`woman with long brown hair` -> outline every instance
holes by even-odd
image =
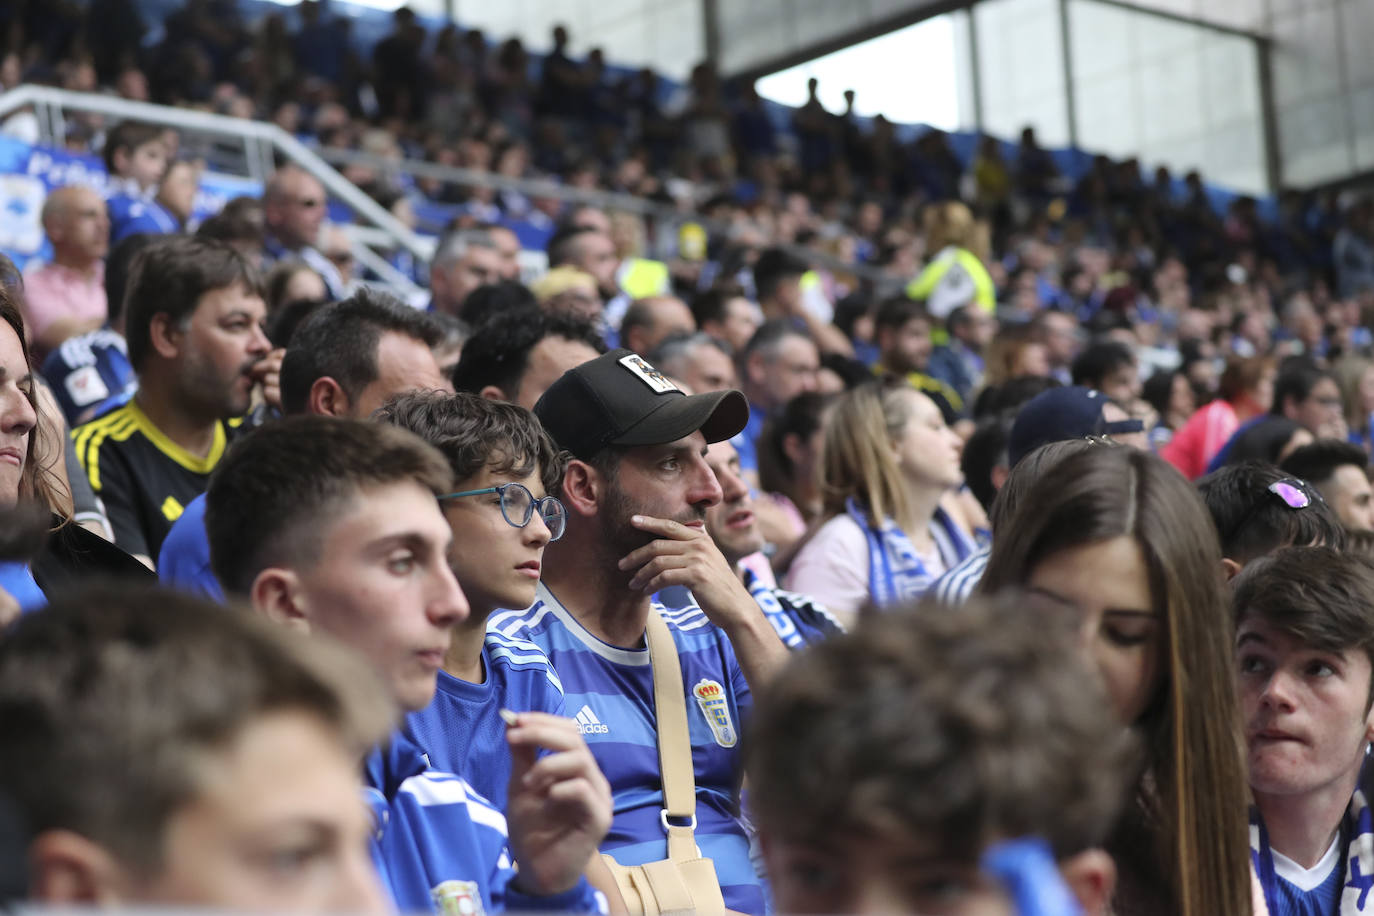
[[[0,283],[0,511],[8,512],[4,561],[0,563],[0,596],[13,598],[17,604],[0,599],[0,624],[19,607],[27,609],[43,604],[43,589],[70,584],[72,574],[152,576],[150,572],[111,544],[69,521],[73,505],[63,465],[65,433],[59,409],[50,395],[43,397],[34,374],[20,307],[6,286]],[[31,563],[21,561],[18,555],[30,554],[42,547]],[[33,528],[32,537],[18,537],[15,530]],[[45,545],[41,540],[42,528],[49,528]]]
[[[1131,804],[1108,845],[1122,875],[1113,908],[1117,916],[1244,916],[1251,912],[1246,779],[1231,663],[1231,638],[1217,537],[1205,507],[1189,483],[1157,455],[1105,444],[1068,457],[1049,470],[997,534],[980,589],[985,595],[1018,588],[1032,596],[1026,612],[1068,609],[1086,655],[1098,671],[1120,718],[1141,734],[1144,750]]]

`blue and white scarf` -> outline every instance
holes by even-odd
[[[918,598],[928,590],[935,579],[905,533],[889,518],[883,520],[881,527],[875,526],[864,508],[852,497],[846,501],[846,511],[865,533],[869,547],[869,595],[874,604],[881,606]],[[977,549],[977,545],[942,508],[938,508],[929,528],[946,569],[952,568]]]
[[[1348,916],[1352,914],[1374,914],[1374,853],[1374,831],[1371,827],[1371,811],[1363,791],[1356,789],[1341,828],[1341,836],[1346,844],[1343,861],[1344,879],[1337,912],[1331,916]],[[1256,808],[1252,807],[1250,813],[1250,840],[1252,859],[1271,914],[1278,916],[1284,911],[1280,908],[1279,877],[1276,873],[1265,827]]]

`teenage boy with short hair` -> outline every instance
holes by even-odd
[[[436,497],[452,492],[452,473],[441,454],[406,430],[368,421],[298,416],[270,424],[245,437],[224,460],[207,495],[207,524],[214,570],[228,592],[247,595],[257,611],[288,626],[325,632],[364,654],[381,673],[404,711],[415,712],[431,702],[453,627],[468,616],[468,607],[446,561],[452,535]],[[374,855],[400,910],[487,913],[508,909],[593,911],[606,905],[581,876],[611,820],[609,788],[572,722],[539,713],[519,713],[506,734],[513,762],[505,817],[458,776],[431,769],[421,750],[398,732],[367,756],[364,769],[377,819]]]
[[[1197,487],[1212,517],[1219,536],[1224,569],[1228,579],[1233,578],[1249,563],[1282,547],[1315,545],[1343,549],[1346,543],[1346,532],[1335,513],[1312,487],[1274,467],[1256,462],[1248,462],[1237,465],[1227,465],[1198,481]]]
[[[799,652],[758,697],[745,745],[749,798],[778,913],[1078,913],[1068,900],[1065,885],[1088,915],[1107,913],[1117,875],[1111,857],[1100,849],[1121,807],[1131,770],[1131,740],[1116,722],[1073,649],[1041,618],[995,600],[976,598],[954,615],[930,606],[865,618],[854,629]]]
[[[454,627],[433,703],[407,717],[407,731],[438,769],[462,774],[487,798],[504,809],[511,763],[500,709],[565,715],[562,686],[542,650],[530,642],[507,637],[487,628],[487,617],[498,608],[522,608],[534,604],[545,545],[562,534],[565,518],[562,503],[547,494],[561,479],[564,460],[537,420],[524,408],[466,393],[417,392],[389,401],[374,418],[413,432],[442,452],[455,476],[454,491],[440,500],[454,535],[447,562],[468,598],[469,616]]]
[[[1374,880],[1367,851],[1372,838],[1367,783],[1359,793],[1369,742],[1374,739],[1374,683],[1374,568],[1367,560],[1326,547],[1285,548],[1248,566],[1236,580],[1232,599],[1236,623],[1235,660],[1247,748],[1249,780],[1253,795],[1251,842],[1255,865],[1271,916],[1325,916],[1361,912]]]
[[[357,755],[387,729],[392,710],[354,655],[176,593],[121,585],[71,594],[20,620],[0,641],[0,789],[28,831],[26,859],[30,899],[52,906],[211,908],[225,911],[386,913],[387,908],[368,854],[369,816],[359,794]]]

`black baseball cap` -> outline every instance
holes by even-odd
[[[1138,418],[1107,422],[1102,416],[1103,408],[1110,400],[1099,391],[1080,386],[1050,388],[1028,401],[1017,414],[1009,435],[1007,451],[1010,465],[1014,467],[1026,454],[1045,444],[1090,436],[1137,433],[1143,431],[1143,423]]]
[[[673,382],[632,351],[621,348],[609,352],[565,372],[538,400],[533,411],[559,447],[586,461],[606,446],[642,446],[669,443],[700,430],[709,444],[727,439],[744,429],[750,412],[745,396],[737,389],[686,395]]]

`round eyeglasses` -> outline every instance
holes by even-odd
[[[563,535],[566,525],[566,510],[560,500],[551,496],[536,499],[528,488],[518,483],[508,483],[502,485],[441,495],[440,500],[492,493],[499,493],[501,514],[508,524],[517,528],[526,528],[537,509],[550,535],[550,541],[556,541]]]

